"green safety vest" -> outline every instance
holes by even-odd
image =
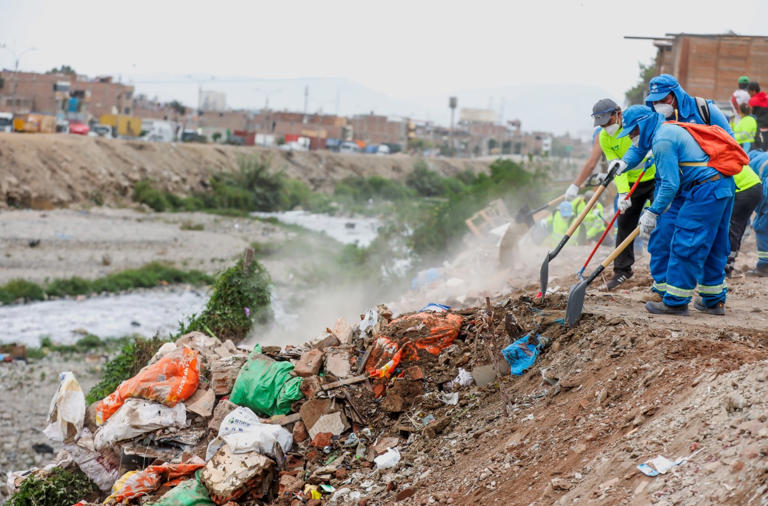
[[[614,136],[609,135],[603,128],[599,136],[599,142],[607,161],[622,158],[632,145],[631,139],[627,136],[619,138],[618,136],[622,131],[621,127]],[[614,182],[616,185],[618,193],[628,193],[632,184],[636,181],[642,172],[644,166],[645,160],[639,165],[615,177]],[[646,171],[641,180],[643,182],[653,179],[655,176],[655,165],[651,165]]]
[[[749,165],[744,165],[741,171],[732,177],[736,186],[736,193],[743,191],[761,182],[759,177]]]
[[[740,144],[749,143],[754,143],[757,130],[757,122],[755,118],[750,115],[748,115],[741,118],[738,123],[732,126],[734,133],[735,140]]]

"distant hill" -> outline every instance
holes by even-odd
[[[260,109],[264,106],[268,93],[270,109],[304,110],[304,88],[308,88],[308,112],[337,113],[347,115],[374,113],[395,116],[403,116],[434,121],[446,125],[451,121],[446,96],[396,98],[348,79],[341,78],[260,79],[244,77],[218,77],[212,80],[202,75],[199,79],[168,75],[136,76],[136,91],[152,97],[157,96],[162,100],[178,99],[189,105],[197,105],[197,86],[226,93],[228,107]],[[568,132],[573,135],[588,136],[591,132],[590,112],[595,100],[611,95],[600,87],[569,84],[557,85],[512,85],[494,88],[459,90],[453,94],[458,97],[459,107],[492,108],[506,120],[521,119],[524,131],[542,130],[560,134]],[[622,97],[612,97],[618,101]]]

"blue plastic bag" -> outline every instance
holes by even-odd
[[[511,374],[520,376],[534,364],[539,353],[539,349],[536,345],[529,343],[530,333],[529,333],[501,350],[503,356],[510,365],[510,370]],[[539,336],[537,333],[537,342]]]

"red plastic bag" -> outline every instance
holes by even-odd
[[[198,353],[190,348],[184,347],[183,349],[174,351],[163,357],[156,363],[146,366],[135,376],[121,383],[113,393],[98,402],[96,409],[96,421],[100,425],[110,418],[123,404],[127,398],[140,398],[158,402],[173,408],[177,403],[190,397],[197,389],[199,381],[199,370]]]
[[[458,335],[463,319],[460,315],[444,312],[421,312],[401,317],[394,320],[386,327],[382,331],[376,342],[365,367],[366,372],[372,377],[381,378],[389,378],[402,361],[419,361],[419,351],[427,352],[433,355],[437,355],[444,349],[451,345]]]

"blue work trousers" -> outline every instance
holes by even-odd
[[[762,200],[756,209],[756,216],[753,223],[753,226],[756,236],[758,259],[757,266],[765,268],[768,267],[768,178],[764,178],[763,183],[763,196]]]
[[[697,285],[704,305],[710,307],[726,300],[725,267],[730,250],[729,225],[734,199],[734,184],[732,178],[724,178],[719,180],[696,185],[679,193],[666,213],[660,216],[656,228],[650,236],[649,249],[651,256],[651,273],[654,280],[653,290],[662,295],[664,303],[669,306],[688,305]]]

